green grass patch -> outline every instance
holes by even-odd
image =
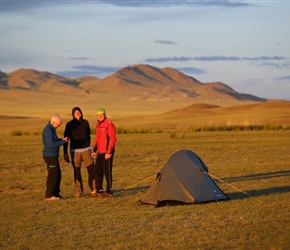
[[[262,131],[260,130],[269,131],[286,130],[290,130],[290,126],[277,125],[271,124],[267,124],[265,125],[212,125],[183,128],[184,129],[174,127],[170,128],[129,128],[117,127],[117,134],[144,134],[167,133],[171,131],[173,139],[175,133],[181,130],[183,131],[204,132],[215,132],[219,131],[223,132],[228,131]],[[14,130],[10,132],[10,136],[35,135],[41,135],[41,131],[30,131]],[[91,128],[91,134],[95,136],[95,128]],[[58,129],[59,136],[63,135],[63,130]]]
[[[286,130],[290,130],[290,126],[276,125],[267,124],[265,125],[226,125],[210,126],[192,127],[191,130],[195,132],[200,132],[219,131],[260,131],[262,130],[267,131]]]
[[[20,130],[15,130],[11,131],[10,135],[13,136],[19,136],[23,135],[23,132]]]

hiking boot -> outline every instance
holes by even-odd
[[[44,199],[46,200],[59,200],[61,198],[54,196],[50,197]]]

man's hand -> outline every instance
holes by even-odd
[[[69,157],[69,155],[68,154],[64,154],[64,159],[68,164],[70,162]]]
[[[69,138],[68,137],[65,137],[61,139],[65,141],[65,142],[69,142]]]
[[[105,156],[106,161],[107,159],[111,158],[112,154],[106,153]]]

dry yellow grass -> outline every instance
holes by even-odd
[[[64,123],[71,119],[71,109],[75,106],[79,106],[83,111],[85,119],[89,120],[92,128],[96,123],[95,110],[100,107],[104,107],[107,111],[108,116],[115,122],[118,127],[127,128],[178,128],[182,129],[187,128],[209,126],[225,126],[270,125],[275,125],[290,126],[290,101],[284,101],[254,102],[212,101],[199,100],[194,103],[190,100],[186,99],[179,102],[157,102],[141,100],[125,100],[114,94],[104,94],[100,93],[92,95],[83,95],[79,93],[67,94],[53,94],[33,91],[13,90],[14,91],[0,89],[0,114],[1,118],[0,129],[1,133],[8,133],[14,130],[29,131],[40,131],[53,114],[57,114],[62,117]]]

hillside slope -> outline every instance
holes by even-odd
[[[17,89],[30,90],[36,92],[44,92],[54,94],[83,94],[92,95],[96,94],[109,95],[113,95],[113,99],[117,97],[121,100],[141,100],[155,102],[176,102],[184,99],[217,101],[224,100],[265,102],[266,99],[251,95],[237,92],[227,85],[220,82],[203,83],[172,68],[159,68],[148,65],[139,64],[122,68],[118,71],[102,79],[90,76],[78,78],[66,78],[47,72],[41,72],[30,69],[20,69],[8,74],[0,72],[0,88],[4,88],[10,90]]]

